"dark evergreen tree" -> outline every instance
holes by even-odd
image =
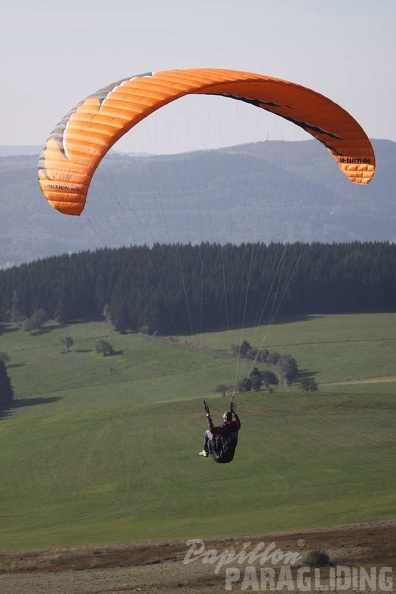
[[[5,363],[0,358],[0,408],[5,408],[9,406],[12,402],[14,398],[14,391],[12,386],[11,381],[8,375]]]

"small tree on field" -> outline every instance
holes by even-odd
[[[275,386],[279,384],[279,380],[277,376],[273,371],[269,370],[264,370],[262,373],[262,378],[263,382],[268,390],[270,385],[274,385]]]
[[[98,341],[96,345],[96,349],[95,349],[97,353],[102,353],[104,357],[105,356],[110,356],[114,354],[114,350],[111,344],[104,340],[102,339]]]
[[[239,350],[239,356],[242,358],[246,358],[248,353],[251,349],[252,348],[250,344],[247,340],[244,340],[241,344]]]
[[[312,392],[318,390],[318,386],[317,383],[313,377],[306,377],[301,380],[301,385],[303,390]]]
[[[298,367],[295,358],[290,355],[283,355],[278,359],[277,365],[281,370],[284,379],[289,386],[294,381],[298,374]]]
[[[14,391],[9,377],[6,368],[5,363],[0,359],[0,408],[4,407],[10,404],[14,397]]]
[[[254,367],[252,371],[250,372],[249,377],[251,381],[252,385],[252,389],[255,391],[259,391],[262,385],[263,381],[262,374],[258,369],[258,368]]]
[[[65,352],[68,353],[70,349],[74,344],[74,340],[69,336],[65,337],[60,338],[61,343],[63,344],[65,348]]]

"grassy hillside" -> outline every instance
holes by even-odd
[[[244,331],[242,336],[258,346],[266,333],[266,347],[294,355],[302,368],[315,372],[321,388],[317,394],[304,395],[295,387],[282,391],[238,396],[238,409],[243,423],[236,461],[223,467],[198,456],[205,424],[201,398],[208,395],[215,417],[227,407],[222,397],[209,394],[216,384],[232,381],[236,373],[236,361],[229,358],[226,345],[239,342],[241,334],[219,333],[199,337],[206,350],[188,347],[188,336],[181,343],[138,335],[117,335],[104,324],[77,324],[67,327],[50,326],[42,335],[30,336],[10,325],[0,336],[0,350],[9,353],[8,371],[21,405],[4,414],[0,422],[1,512],[0,549],[72,544],[114,542],[135,540],[202,537],[294,529],[395,517],[395,384],[322,385],[329,382],[391,375],[396,343],[396,315],[369,316],[327,316],[298,321],[285,321],[266,329]],[[106,358],[94,352],[97,338],[109,340],[118,354]],[[64,353],[60,338],[71,335],[75,342],[70,353]]]
[[[309,371],[319,383],[347,380],[363,379],[373,377],[396,375],[395,363],[396,343],[396,314],[365,314],[315,315],[281,319],[270,325],[229,331],[225,333],[200,334],[198,338],[199,344],[213,350],[230,349],[231,344],[240,344],[245,338],[253,345],[286,354],[292,354],[297,360],[300,369]],[[180,339],[197,343],[197,338],[183,337]]]

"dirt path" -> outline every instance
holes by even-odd
[[[334,382],[324,383],[320,384],[323,386],[332,385],[341,385],[364,384],[387,383],[396,383],[396,376],[381,376],[383,377],[368,378],[364,379],[349,380]]]
[[[58,548],[35,551],[0,552],[0,590],[2,594],[82,594],[139,593],[212,594],[225,591],[226,581],[226,566],[216,569],[216,563],[206,562],[194,555],[184,541],[161,542]],[[328,553],[335,567],[342,566],[371,568],[396,567],[396,520],[385,521],[307,531],[208,540],[199,546],[204,546],[206,551],[215,549],[218,556],[231,549],[236,555],[245,549],[248,553],[260,545],[263,552],[273,543],[283,556],[299,556],[299,561],[291,565],[295,581],[298,567],[305,566],[304,558],[309,551],[324,550]],[[245,564],[233,561],[230,566],[240,570],[242,577],[240,582],[230,584],[232,591],[241,591],[245,565],[255,566],[260,576],[260,556],[256,553],[256,561],[248,560]],[[264,564],[279,569],[282,562],[270,557]],[[325,586],[329,569],[323,569],[321,581]],[[191,563],[185,563],[186,553],[190,550]],[[382,590],[376,588],[368,591],[377,593]],[[343,592],[353,592],[344,587]],[[206,558],[214,561],[213,555]],[[311,592],[318,591],[312,586]],[[247,591],[254,591],[251,586]]]

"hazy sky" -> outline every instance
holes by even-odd
[[[62,2],[51,0],[1,0],[0,25],[2,109],[0,117],[1,145],[42,145],[55,125],[77,103],[91,93],[113,81],[147,71],[179,68],[212,67],[251,71],[294,81],[326,95],[341,105],[357,119],[371,138],[384,138],[396,141],[396,120],[393,112],[396,90],[396,2],[392,0],[334,0],[326,2],[322,0],[139,0],[69,0]],[[116,145],[121,150],[161,152],[180,152],[197,148],[207,148],[263,139],[299,140],[308,137],[295,126],[254,108],[231,100],[197,97],[181,100],[147,119]]]

